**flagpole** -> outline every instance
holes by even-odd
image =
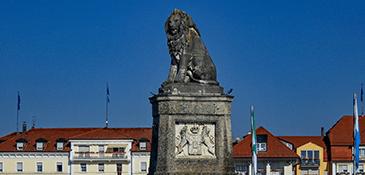
[[[361,141],[360,139],[359,122],[358,113],[357,104],[357,100],[356,93],[354,93],[353,96],[353,109],[354,127],[354,136],[353,154],[354,154],[353,158],[353,171],[354,175],[355,175],[357,170],[359,166],[359,145]]]
[[[251,108],[251,130],[252,146],[252,161],[253,175],[256,175],[257,171],[257,155],[256,138],[256,133],[254,113],[254,109],[252,105]]]
[[[17,92],[18,96],[17,105],[17,127],[16,134],[18,134],[18,123],[19,117],[20,103],[20,95],[18,90]]]
[[[108,110],[109,96],[109,92],[108,83],[106,83],[107,88],[106,101],[106,127],[108,127]]]
[[[364,108],[363,95],[363,84],[361,84],[361,95],[360,99],[361,97],[362,109],[362,117],[364,114]]]

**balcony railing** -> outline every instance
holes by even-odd
[[[75,152],[74,156],[73,157],[74,160],[78,160],[95,159],[109,159],[107,160],[114,159],[118,159],[118,160],[122,159],[126,159],[127,157],[125,152]]]
[[[301,166],[306,166],[311,167],[309,166],[314,167],[318,167],[320,164],[320,160],[318,159],[309,159],[303,158],[305,159],[301,159]]]

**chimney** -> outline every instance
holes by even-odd
[[[23,121],[22,130],[22,132],[26,132],[27,128],[26,121]]]
[[[321,136],[324,136],[324,127],[321,127]]]

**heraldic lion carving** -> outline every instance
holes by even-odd
[[[173,13],[169,16],[165,24],[165,30],[168,40],[168,50],[171,56],[171,62],[170,71],[168,77],[166,81],[162,83],[162,87],[168,84],[173,83],[182,83],[195,82],[199,83],[215,85],[220,85],[216,80],[217,75],[215,66],[205,46],[200,37],[201,36],[199,31],[192,19],[188,14],[182,11],[175,9]]]

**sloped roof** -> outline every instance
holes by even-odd
[[[12,136],[1,144],[0,142],[0,152],[25,152],[40,151],[36,149],[36,142],[42,140],[46,141],[46,145],[42,151],[70,151],[70,146],[67,142],[64,150],[57,150],[56,145],[57,141],[66,141],[70,139],[131,139],[135,140],[131,151],[139,151],[138,140],[144,138],[152,141],[152,128],[48,128],[44,129],[40,128],[33,128],[19,135]],[[18,151],[16,149],[16,140],[26,140],[27,142],[24,150]],[[151,151],[151,142],[148,142],[147,150],[142,151]]]
[[[353,116],[344,116],[326,133],[329,137],[330,144],[331,146],[336,145],[353,145],[353,129],[354,127]],[[359,116],[359,121],[360,135],[361,141],[360,145],[365,145],[365,116]]]
[[[14,132],[12,133],[2,137],[0,137],[0,143],[5,142],[5,141],[14,137],[17,136],[17,133],[20,134],[22,133],[20,132]]]
[[[324,140],[324,136],[277,136],[277,138],[278,138],[285,141],[292,143],[295,149],[307,143],[311,142],[323,148],[327,148],[326,147]]]
[[[34,128],[15,136],[0,144],[0,152],[10,152],[17,151],[15,146],[16,144],[16,140],[20,140],[24,139],[27,140],[27,143],[24,149],[24,150],[18,152],[29,151],[39,151],[37,150],[36,149],[36,140],[40,138],[42,138],[48,141],[43,150],[41,151],[56,151],[56,140],[60,138],[64,138],[67,139],[71,137],[72,136],[87,132],[92,130],[96,128]],[[70,149],[69,145],[67,144],[64,150],[60,150],[63,151],[69,151]]]
[[[130,128],[122,128],[128,132],[120,132],[120,128],[109,128],[103,127],[105,128],[98,128],[82,134],[70,137],[70,139],[76,140],[79,139],[133,139],[133,137],[127,130]]]
[[[347,146],[341,146],[337,147],[332,147],[331,150],[331,160],[334,161],[352,161],[352,148]]]
[[[327,161],[327,156],[326,145],[324,141],[324,136],[277,136],[280,140],[284,140],[285,141],[293,144],[294,149],[296,149],[299,147],[308,143],[312,143],[317,145],[323,148],[323,157],[324,161]]]
[[[264,128],[264,127],[260,126],[260,127],[256,129],[256,134],[259,135],[267,135],[267,151],[265,152],[258,152],[257,158],[261,158],[275,158],[273,157],[280,158],[299,158],[299,157],[294,151],[289,148],[284,144],[277,138]],[[250,134],[246,136],[246,137],[233,147],[233,157],[236,158],[247,158],[251,157],[251,134]]]

